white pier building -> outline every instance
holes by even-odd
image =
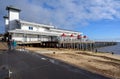
[[[32,22],[25,21],[20,19],[19,16],[21,10],[12,6],[7,6],[6,9],[8,11],[8,15],[6,16],[4,16],[5,22],[5,31],[7,35],[8,33],[11,37],[11,39],[13,39],[17,41],[26,42],[44,41],[50,41],[65,40],[72,40],[70,39],[74,40],[73,39],[75,40],[79,38],[77,37],[83,34],[80,32],[78,32],[66,30],[55,28],[54,26],[50,25],[40,24]]]

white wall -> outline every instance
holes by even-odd
[[[38,41],[38,36],[36,35],[26,35],[26,41]]]
[[[5,32],[7,32],[9,28],[8,23],[9,25],[9,21],[8,18],[5,18]]]
[[[5,25],[8,25],[9,23],[9,22],[8,18],[5,18]]]
[[[16,21],[14,20],[19,20],[19,12],[14,10],[9,10],[9,30],[12,30],[16,28],[17,26]]]
[[[14,34],[16,33],[12,34],[12,39],[16,40],[17,41],[23,41],[23,34]]]
[[[23,37],[12,37],[12,39],[14,39],[16,41],[23,41]]]
[[[45,28],[34,26],[26,25],[22,25],[21,28],[23,30],[35,31],[40,32],[44,32],[45,30]],[[29,27],[33,27],[33,30],[29,30]]]
[[[29,30],[29,26],[23,25],[21,27],[22,30]]]
[[[18,11],[10,10],[9,13],[9,21],[16,20],[17,19],[18,21],[19,17],[19,12]]]
[[[26,25],[22,25],[21,28],[23,30],[30,30],[29,27],[33,27],[33,30],[30,31],[38,31],[38,28],[34,26]]]
[[[44,32],[45,30],[45,28],[39,27],[39,31],[38,29],[39,32]]]

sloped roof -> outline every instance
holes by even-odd
[[[35,26],[44,27],[50,28],[54,28],[54,26],[42,24],[37,23],[33,22],[30,22],[22,20],[15,20],[21,23],[22,24],[26,24]]]

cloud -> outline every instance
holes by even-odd
[[[118,0],[63,0],[65,1],[61,0],[13,0],[1,0],[0,3],[2,2],[3,4],[2,3],[0,10],[1,8],[2,12],[0,12],[0,20],[1,18],[5,12],[5,6],[9,5],[13,5],[18,7],[22,9],[20,16],[21,14],[21,19],[23,19],[29,21],[41,23],[48,24],[52,23],[54,25],[58,27],[65,28],[84,26],[90,23],[88,22],[91,21],[97,21],[105,19],[110,20],[120,19],[120,1]]]

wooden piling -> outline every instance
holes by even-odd
[[[62,42],[54,41],[56,42],[52,41],[40,42],[33,42],[21,43],[17,45],[25,46],[29,46],[32,47],[30,46],[34,47],[38,46],[36,47],[44,47],[57,48],[55,47],[59,48],[63,48],[72,49],[78,50],[91,51],[95,51],[96,48],[107,46],[114,45],[118,44],[115,42],[100,42],[86,41],[78,41],[74,40],[70,41],[69,40],[65,41],[60,41]]]

